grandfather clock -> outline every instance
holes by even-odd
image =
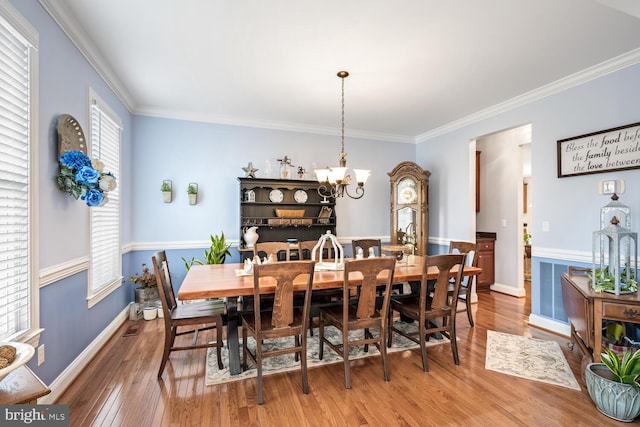
[[[416,255],[427,255],[428,245],[428,189],[430,172],[422,169],[417,163],[407,161],[399,164],[389,173],[391,190],[391,210],[390,214],[391,222],[390,236],[392,245],[405,245],[409,247],[411,252]]]

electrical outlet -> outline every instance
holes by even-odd
[[[543,221],[542,224],[542,231],[545,232],[549,232],[549,222],[547,221]]]
[[[37,361],[37,365],[39,366],[43,364],[45,360],[45,345],[43,344],[37,348],[37,356],[38,360]]]
[[[501,226],[506,228],[507,226],[507,221],[506,219],[502,219],[501,222]]]

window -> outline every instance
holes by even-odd
[[[37,222],[34,192],[37,152],[36,132],[32,132],[33,113],[36,109],[34,99],[37,92],[37,52],[38,34],[8,3],[1,3],[0,8],[0,341],[15,340],[32,342],[38,333],[38,263],[34,256],[34,226]]]
[[[108,202],[102,206],[90,208],[90,261],[89,284],[89,308],[122,283],[121,265],[120,222],[120,181],[116,188],[108,193]],[[102,100],[91,89],[90,94],[90,116],[91,120],[90,141],[90,157],[100,159],[104,164],[105,170],[115,174],[117,181],[119,177],[119,167],[121,132],[120,120]]]

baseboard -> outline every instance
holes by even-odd
[[[533,314],[530,314],[528,322],[529,325],[535,327],[569,338],[571,333],[570,327],[568,324],[556,321],[548,318]]]
[[[85,349],[50,385],[51,393],[38,399],[38,404],[54,404],[63,393],[88,364],[99,352],[113,335],[129,317],[129,306],[127,306]]]
[[[526,296],[526,292],[524,288],[525,287],[517,288],[498,283],[495,283],[490,286],[490,291],[495,291],[513,296],[521,298]]]

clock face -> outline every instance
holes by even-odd
[[[283,196],[284,196],[281,190],[275,189],[276,190],[272,190],[269,194],[269,200],[274,203],[279,203],[283,201]]]
[[[411,187],[407,187],[402,191],[401,196],[402,199],[404,203],[408,204],[415,203],[417,196],[415,189]]]
[[[398,183],[397,190],[397,203],[402,204],[412,204],[417,202],[418,197],[416,189],[416,183],[413,179],[405,178]]]
[[[299,189],[301,190],[297,190],[294,194],[294,200],[298,203],[304,203],[307,201],[308,197],[306,191]]]

